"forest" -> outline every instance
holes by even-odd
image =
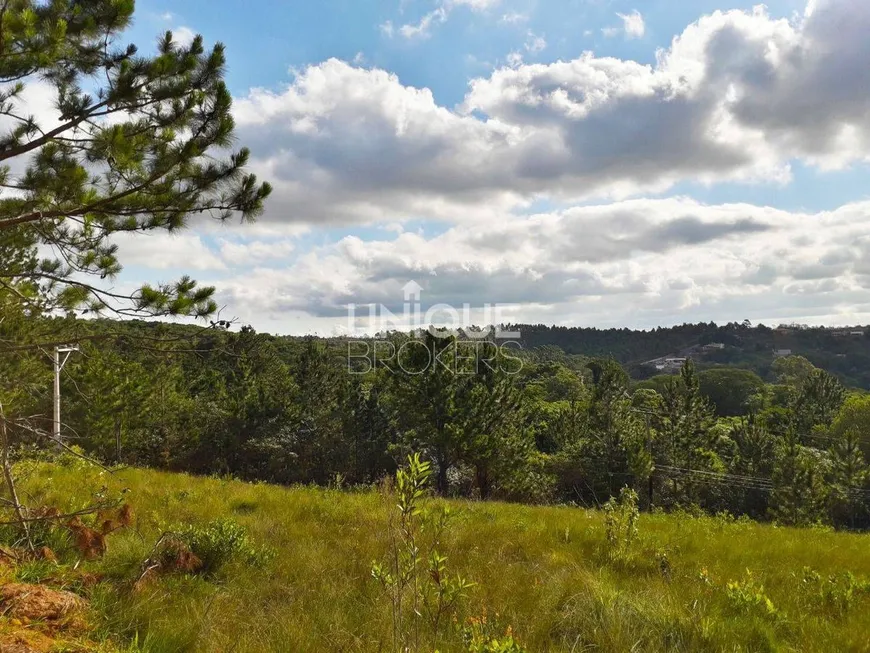
[[[445,496],[601,506],[627,486],[638,492],[644,509],[696,509],[794,525],[827,524],[852,530],[869,527],[870,396],[841,384],[835,377],[796,354],[774,360],[767,380],[748,370],[723,366],[698,369],[690,359],[678,372],[636,381],[613,359],[567,355],[551,347],[506,350],[490,340],[462,352],[468,342],[433,331],[422,337],[396,333],[389,336],[407,356],[403,364],[360,365],[348,341],[261,335],[252,329],[203,328],[147,322],[99,321],[69,322],[82,344],[64,368],[62,378],[64,440],[107,464],[132,465],[285,484],[370,485],[395,472],[400,462],[416,451],[433,465],[436,490]],[[42,354],[19,355],[16,365],[41,369],[42,387],[32,394],[26,414],[51,416],[50,367]],[[414,336],[416,347],[400,347]]]

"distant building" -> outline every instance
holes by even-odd
[[[850,334],[852,336],[864,336],[866,332],[858,330],[860,331],[851,331]]]
[[[725,348],[725,343],[708,343],[710,344],[703,345],[702,349],[710,351],[711,350],[721,350]]]
[[[663,357],[651,360],[646,362],[645,365],[652,366],[658,371],[672,373],[680,370],[688,359],[685,357]]]
[[[791,356],[792,354],[792,350],[788,349],[776,349],[778,350],[774,350],[774,357],[777,358]]]

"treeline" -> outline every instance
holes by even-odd
[[[206,330],[198,333],[176,326],[104,322],[89,329],[112,329],[113,337],[84,341],[63,372],[63,421],[66,440],[105,461],[281,483],[371,484],[390,474],[409,452],[419,452],[433,463],[439,492],[450,495],[532,502],[571,502],[598,506],[627,486],[636,488],[647,508],[690,507],[794,524],[820,523],[849,528],[870,528],[870,475],[870,397],[848,391],[832,376],[801,357],[782,358],[771,368],[776,382],[767,383],[749,371],[723,368],[698,372],[690,361],[679,374],[634,384],[620,365],[610,358],[562,362],[551,357],[518,356],[516,349],[491,342],[471,343],[429,335],[417,341],[397,334],[385,346],[396,354],[377,363],[344,343],[272,337],[244,328],[237,332]],[[45,367],[43,392],[32,391],[28,414],[51,415],[50,371]]]
[[[654,369],[643,365],[648,361],[667,355],[676,355],[689,348],[715,343],[725,344],[725,349],[706,352],[695,362],[700,366],[726,365],[750,370],[771,381],[776,380],[771,370],[774,350],[789,350],[808,359],[815,365],[831,373],[847,386],[870,389],[870,329],[836,329],[794,326],[783,329],[775,329],[762,325],[754,326],[746,321],[718,325],[712,322],[663,327],[644,331],[628,329],[605,329],[522,324],[508,325],[509,329],[520,332],[522,345],[528,350],[550,347],[557,347],[566,353],[591,357],[611,357],[625,366],[633,378],[645,378],[655,373]]]

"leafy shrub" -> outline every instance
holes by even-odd
[[[514,638],[511,628],[507,628],[505,635],[500,637],[490,635],[487,630],[485,622],[475,620],[462,631],[467,653],[526,653],[526,649]]]
[[[445,506],[438,510],[431,510],[427,505],[428,486],[431,474],[431,465],[416,454],[409,457],[407,467],[396,472],[395,490],[386,495],[391,503],[395,501],[397,509],[391,513],[388,529],[390,536],[390,548],[384,562],[372,562],[371,574],[382,586],[390,602],[393,631],[393,649],[405,651],[419,651],[424,622],[433,640],[437,641],[451,616],[455,618],[457,605],[473,585],[459,575],[448,573],[446,557],[439,552],[440,541],[450,518],[450,510]]]
[[[751,571],[747,568],[745,578],[739,581],[729,581],[726,586],[725,591],[730,604],[736,611],[746,614],[760,614],[770,617],[778,617],[778,612],[774,605],[764,591],[764,586],[755,579]]]
[[[254,566],[263,566],[274,556],[274,552],[266,547],[257,546],[251,539],[246,528],[229,519],[218,519],[203,525],[190,525],[176,531],[177,536],[201,562],[200,573],[213,574],[233,559],[239,559]]]
[[[823,580],[820,573],[806,566],[803,570],[801,586],[805,597],[812,604],[828,606],[841,614],[846,613],[857,599],[862,596],[870,595],[870,581],[862,581],[858,579],[850,572],[846,571]]]

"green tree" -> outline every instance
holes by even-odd
[[[448,473],[462,463],[473,468],[478,489],[484,497],[492,487],[493,473],[499,468],[506,469],[497,461],[506,456],[512,456],[523,450],[522,441],[533,442],[533,433],[512,421],[517,416],[512,414],[520,405],[521,396],[515,387],[514,376],[492,344],[474,341],[462,341],[451,335],[426,333],[424,338],[407,340],[400,344],[397,364],[387,372],[394,422],[405,443],[411,450],[423,452],[434,461],[436,469],[436,489],[442,494],[448,491]]]
[[[618,494],[621,488],[627,485],[640,486],[651,474],[651,460],[647,447],[643,416],[634,410],[628,390],[629,378],[619,364],[609,359],[598,359],[588,363],[593,379],[591,396],[574,438],[565,442],[556,462],[563,489],[600,503]]]
[[[343,408],[345,438],[349,444],[350,454],[346,461],[346,475],[351,482],[360,483],[371,483],[396,472],[396,464],[390,453],[391,445],[396,442],[395,434],[383,399],[381,389],[377,384],[365,383],[358,378],[354,378]]]
[[[870,481],[870,469],[867,464],[867,450],[870,445],[870,422],[870,398],[863,396],[855,396],[849,398],[844,404],[827,433],[830,443],[829,452],[831,460],[831,515],[836,524],[847,524],[852,527],[866,523],[868,503],[867,498]]]
[[[70,318],[86,313],[107,313],[119,316],[208,316],[217,310],[212,288],[200,287],[188,276],[171,283],[144,285],[129,294],[105,286],[122,271],[116,236],[178,231],[196,214],[224,221],[235,215],[251,220],[260,213],[271,188],[244,171],[250,155],[246,149],[231,151],[234,127],[230,94],[224,82],[225,56],[221,43],[206,51],[199,35],[186,45],[174,40],[168,31],[160,38],[155,55],[144,55],[123,40],[134,16],[134,0],[16,0],[4,3],[0,12],[0,112],[5,130],[0,133],[0,181],[5,191],[0,199],[0,359],[0,370],[17,388],[0,390],[0,418],[12,438],[46,432],[26,408],[36,399],[30,389],[45,384],[50,377],[38,349],[78,339],[89,327]],[[42,107],[28,106],[25,96],[35,88],[52,99]],[[62,314],[69,319],[43,319]]]
[[[175,41],[169,31],[160,39],[155,56],[141,56],[135,46],[123,44],[124,32],[133,19],[133,0],[92,0],[85,2],[18,0],[5,3],[0,18],[0,111],[9,127],[0,137],[0,181],[7,190],[0,202],[0,247],[17,249],[17,254],[0,259],[0,282],[10,293],[4,304],[14,299],[32,316],[49,311],[107,311],[123,315],[210,315],[216,308],[211,288],[200,288],[189,277],[171,284],[146,285],[128,296],[104,289],[99,280],[115,277],[122,270],[114,235],[177,230],[185,226],[192,215],[205,214],[224,221],[236,213],[251,219],[259,213],[271,187],[242,172],[250,154],[244,149],[221,156],[232,144],[234,123],[231,113],[231,97],[223,81],[225,58],[221,43],[206,51],[199,35],[187,46]],[[23,99],[26,89],[38,84],[53,96],[53,110],[43,124],[31,114]]]
[[[809,374],[794,392],[790,407],[798,435],[805,440],[818,427],[826,428],[830,426],[845,401],[846,393],[845,388],[831,375],[822,369],[816,369]]]
[[[800,387],[810,376],[817,368],[808,360],[801,356],[795,355],[777,358],[773,363],[771,367],[771,371],[779,384],[785,385],[794,388]]]
[[[847,430],[854,430],[865,460],[870,460],[870,395],[854,395],[847,398],[836,417],[831,427],[831,432],[834,437],[842,437]]]
[[[821,451],[803,446],[799,435],[793,428],[780,441],[776,453],[776,459],[772,477],[773,485],[770,501],[770,513],[773,518],[786,525],[807,525],[819,522],[825,519],[828,489],[825,482],[826,462]]]
[[[736,511],[744,512],[757,517],[764,516],[768,505],[768,495],[764,488],[765,482],[771,478],[777,445],[776,439],[755,415],[750,415],[740,420],[733,428],[730,436],[735,446],[733,457],[728,467],[728,473],[741,477],[741,482],[735,484],[730,493],[735,497]]]
[[[751,399],[764,388],[764,382],[758,375],[751,371],[732,368],[717,368],[703,371],[698,374],[699,385],[702,393],[711,403],[715,409],[717,415],[724,417],[748,415]]]
[[[831,461],[831,490],[830,497],[832,518],[835,523],[847,524],[853,528],[866,518],[867,498],[867,483],[870,473],[861,449],[859,431],[854,428],[847,428],[835,437],[829,450]]]
[[[697,502],[700,498],[702,486],[695,478],[696,472],[719,471],[724,468],[716,450],[718,443],[719,435],[713,428],[715,421],[712,408],[701,392],[699,380],[692,361],[686,360],[679,377],[674,378],[666,387],[662,395],[662,413],[658,420],[658,439],[656,443],[656,462],[670,467],[672,500],[678,502],[684,501]]]

